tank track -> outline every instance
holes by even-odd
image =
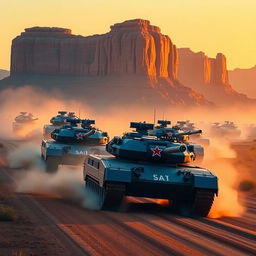
[[[200,189],[196,189],[195,192],[193,199],[189,200],[177,200],[171,201],[171,205],[174,210],[175,211],[184,216],[185,216],[206,217],[210,211],[212,205],[214,200],[215,192],[212,190]]]
[[[197,189],[195,193],[195,197],[193,205],[193,215],[199,216],[202,217],[206,217],[210,211],[211,208],[213,203],[215,194],[214,191],[210,190]]]
[[[113,183],[106,183],[105,186],[101,187],[98,182],[88,176],[85,178],[86,189],[88,189],[96,195],[97,195],[98,199],[98,205],[100,210],[115,210],[119,208],[122,202],[122,201],[124,194],[125,188],[125,184]]]

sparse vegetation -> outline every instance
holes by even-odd
[[[0,205],[0,221],[12,221],[16,220],[17,216],[16,212],[12,207],[5,205]]]
[[[252,191],[256,189],[256,182],[255,182],[251,180],[243,180],[245,181],[241,181],[239,185],[239,190],[244,192],[248,192]]]

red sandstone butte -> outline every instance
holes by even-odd
[[[110,32],[102,35],[96,35],[85,37],[72,35],[70,29],[39,27],[27,28],[22,34],[14,39],[12,43],[11,70],[11,74],[24,73],[59,74],[82,75],[90,75],[99,76],[121,74],[132,74],[163,77],[168,77],[175,81],[177,74],[177,52],[176,47],[171,41],[169,37],[160,33],[160,28],[153,26],[147,20],[135,19],[112,25]]]

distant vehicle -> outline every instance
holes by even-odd
[[[222,124],[217,122],[213,123],[210,129],[210,131],[211,135],[221,137],[232,139],[236,139],[240,137],[241,133],[241,129],[240,131],[237,126],[233,123],[235,122],[227,121],[226,121]]]
[[[35,118],[32,113],[22,112],[21,111],[19,116],[15,117],[15,121],[13,123],[13,131],[14,133],[18,133],[23,130],[23,129],[28,127],[34,124],[37,119],[38,121],[38,118]]]
[[[185,131],[191,131],[198,130],[193,122],[190,122],[190,120],[185,120],[187,121],[177,121],[177,124],[174,126],[176,129],[184,132]],[[210,145],[210,140],[202,135],[202,133],[194,133],[196,134],[192,134],[190,137],[191,142],[193,142],[197,143],[206,147]]]
[[[51,124],[44,125],[43,130],[43,138],[46,139],[50,139],[51,137],[51,132],[61,127],[65,124],[67,124],[67,119],[78,119],[78,117],[76,117],[74,112],[71,112],[67,113],[67,111],[58,111],[58,114],[50,119],[50,122]]]
[[[86,154],[91,152],[94,153],[100,153],[105,152],[105,145],[108,143],[109,139],[107,132],[103,132],[100,130],[92,126],[95,122],[95,120],[84,119],[84,120],[76,118],[71,118],[66,120],[69,124],[66,124],[60,128],[54,130],[51,134],[52,140],[43,140],[41,146],[41,155],[46,164],[47,171],[52,173],[57,171],[59,165],[82,165]]]
[[[186,215],[207,216],[211,208],[215,196],[218,192],[218,184],[217,177],[210,171],[206,169],[194,166],[188,164],[194,161],[195,155],[190,146],[183,143],[172,141],[154,136],[142,135],[138,133],[138,136],[131,136],[115,137],[107,144],[106,149],[111,155],[104,155],[88,154],[85,159],[84,168],[84,177],[86,188],[94,193],[98,196],[98,203],[99,209],[117,209],[121,203],[124,196],[131,196],[168,199],[172,207],[180,213]],[[131,123],[131,127],[136,127],[136,123]],[[137,123],[137,127],[141,127],[141,123]]]

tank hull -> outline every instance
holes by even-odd
[[[59,143],[55,141],[53,141],[43,140],[41,146],[41,155],[42,159],[46,162],[46,165],[47,171],[52,172],[56,172],[58,168],[58,165],[82,165],[84,162],[85,156],[89,153],[101,154],[106,151],[105,150],[105,146],[101,146],[99,145],[95,146],[91,145],[78,144],[74,145],[75,144],[69,144]],[[50,161],[49,166],[54,166],[53,168],[49,168],[49,171],[48,168],[48,161]]]
[[[208,208],[200,216],[206,216],[210,210],[214,197],[218,192],[218,181],[216,176],[210,171],[206,169],[194,166],[178,165],[173,165],[162,163],[155,163],[139,162],[113,158],[114,157],[103,157],[96,155],[90,154],[85,157],[84,172],[84,177],[85,181],[91,187],[97,187],[97,192],[99,189],[101,195],[103,191],[115,194],[121,193],[124,196],[128,196],[156,198],[172,200],[174,202],[186,202],[187,205],[195,201],[196,195],[202,193],[206,192],[206,196],[203,194],[204,201],[209,193],[209,201],[207,197],[206,203],[199,202],[199,208]],[[205,203],[206,205],[200,205]]]

